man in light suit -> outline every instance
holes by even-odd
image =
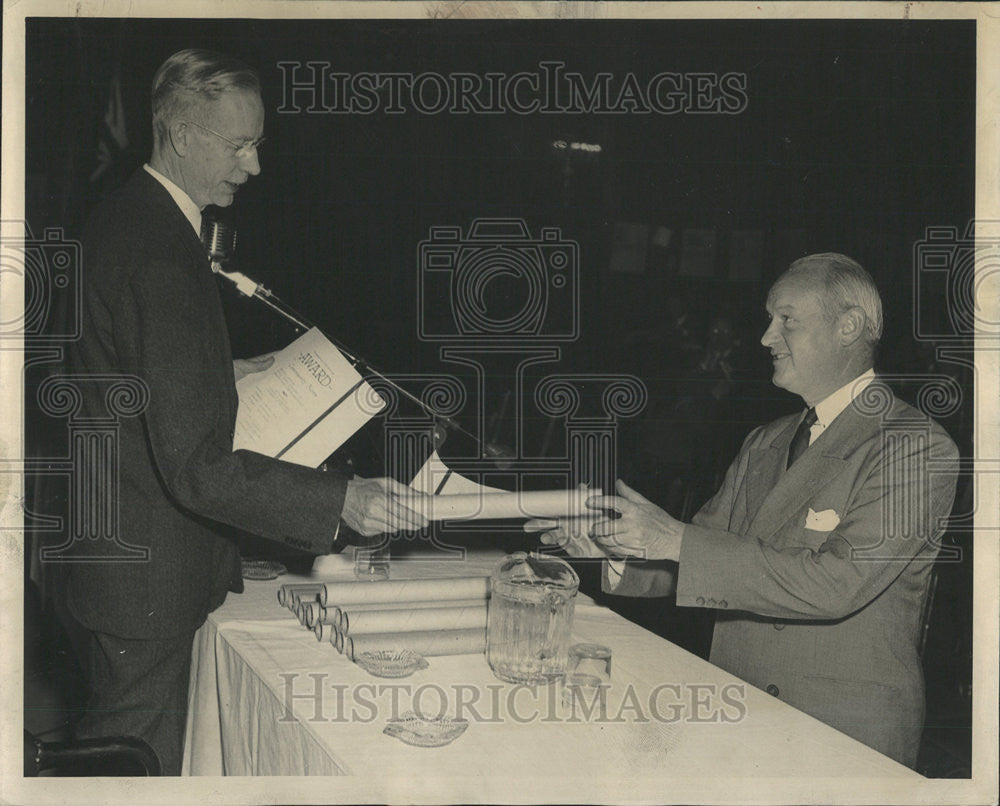
[[[873,374],[873,356],[882,328],[881,300],[868,272],[847,256],[827,252],[799,259],[774,283],[766,303],[771,322],[760,342],[773,354],[773,383],[800,396],[809,409],[758,428],[747,437],[721,488],[687,525],[680,522],[619,481],[616,496],[592,496],[589,507],[618,511],[621,517],[591,522],[529,522],[528,529],[550,528],[542,541],[562,545],[571,555],[615,558],[605,564],[604,589],[632,596],[661,596],[676,592],[678,605],[713,608],[718,611],[710,659],[714,664],[911,767],[916,761],[924,715],[924,685],[918,648],[922,613],[943,522],[954,501],[958,449],[940,426],[893,395]]]
[[[149,396],[141,416],[121,418],[118,435],[120,477],[117,539],[149,550],[148,562],[116,562],[112,540],[85,541],[87,554],[106,549],[108,561],[61,564],[63,609],[84,632],[83,665],[92,694],[76,733],[81,738],[128,734],[144,738],[158,754],[165,774],[179,774],[193,634],[229,592],[244,589],[237,546],[223,533],[231,527],[314,554],[340,551],[346,539],[341,521],[363,536],[424,527],[427,521],[410,507],[416,494],[391,479],[359,479],[301,467],[232,447],[237,406],[236,375],[265,368],[271,359],[233,362],[217,284],[199,236],[203,207],[230,205],[240,185],[260,172],[259,154],[265,114],[257,75],[243,63],[210,51],[188,50],[173,54],[159,69],[153,81],[154,148],[151,160],[93,214],[84,235],[82,338],[71,347],[70,366],[81,378],[83,415],[105,418],[113,386],[124,376],[136,377]]]

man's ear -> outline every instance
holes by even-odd
[[[867,322],[867,318],[863,310],[859,307],[855,306],[842,313],[839,318],[839,323],[838,334],[840,342],[843,346],[848,346],[855,343],[864,333]]]
[[[191,139],[193,135],[192,130],[185,121],[179,120],[171,124],[168,130],[168,136],[172,150],[179,156],[183,157],[187,155],[191,145]]]

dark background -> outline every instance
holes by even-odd
[[[465,372],[438,357],[438,345],[419,340],[418,245],[436,225],[468,226],[478,216],[523,218],[533,234],[551,226],[579,245],[580,336],[562,345],[561,359],[532,370],[537,377],[556,372],[634,374],[645,381],[651,398],[643,414],[620,423],[619,475],[678,516],[687,517],[708,497],[747,431],[802,404],[772,385],[766,353],[757,343],[767,323],[763,308],[768,285],[796,256],[821,251],[846,252],[868,268],[882,292],[887,324],[878,369],[892,374],[950,374],[962,384],[965,403],[942,419],[965,456],[972,455],[971,375],[960,363],[941,361],[934,348],[946,343],[968,346],[950,324],[945,286],[928,291],[914,248],[930,226],[953,226],[961,234],[974,214],[975,26],[964,21],[641,21],[418,21],[86,20],[32,19],[27,24],[27,222],[35,234],[56,226],[73,239],[94,204],[149,158],[149,88],[156,66],[181,47],[206,47],[234,54],[260,70],[267,113],[261,175],[249,181],[225,215],[240,231],[235,267],[256,278],[387,372]],[[283,99],[279,61],[328,61],[337,72],[539,72],[539,61],[560,61],[582,75],[635,73],[642,84],[658,72],[746,73],[748,108],[739,115],[452,115],[277,114]],[[925,652],[930,707],[921,770],[932,775],[967,775],[971,705],[971,546],[956,532],[947,541],[965,549],[963,562],[941,566]],[[701,654],[707,651],[712,614],[674,610],[669,601],[611,602],[624,613]],[[253,302],[226,296],[235,353],[248,356],[285,345],[294,332]],[[674,233],[668,248],[650,247],[641,273],[610,271],[617,221],[667,227]],[[484,406],[486,438],[513,444],[514,416],[502,397],[514,387],[509,371],[492,367]],[[118,77],[128,141],[101,176],[92,178],[112,81]],[[712,277],[684,277],[679,243],[688,229],[714,229],[718,244]],[[727,266],[733,231],[756,230],[763,236],[759,279],[733,280]],[[62,425],[32,415],[27,436],[35,456],[58,455]],[[527,452],[541,444],[548,422],[529,407],[524,412]],[[572,156],[551,146],[557,139],[601,144],[598,156]],[[957,337],[936,342],[915,338],[915,305],[928,332]],[[26,403],[31,410],[35,369],[26,376]],[[901,382],[898,392],[912,402],[917,385]],[[499,305],[518,291],[496,286]],[[955,511],[969,510],[964,482]]]

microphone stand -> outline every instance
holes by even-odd
[[[332,343],[338,348],[359,373],[375,377],[415,404],[438,423],[470,437],[481,449],[485,457],[499,459],[504,457],[504,451],[471,433],[452,418],[440,413],[372,366],[367,360],[350,350],[340,341],[332,337],[307,319],[261,284],[241,273],[224,271],[220,260],[216,256],[209,254],[212,271],[234,284],[240,293],[259,300],[295,326],[305,331],[315,327]],[[443,443],[444,435],[435,429],[435,449]]]

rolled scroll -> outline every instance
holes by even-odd
[[[489,580],[486,576],[432,579],[335,582],[326,583],[320,603],[328,607],[335,605],[342,607],[352,604],[434,602],[441,606],[450,601],[461,600],[484,600],[488,597]]]
[[[525,491],[513,493],[479,493],[430,496],[423,503],[422,512],[430,521],[451,520],[553,518],[580,517],[595,512],[585,506],[585,500],[594,495],[595,491],[574,489],[550,491]]]
[[[337,616],[337,608],[327,608],[320,604],[318,600],[307,602],[300,600],[300,604],[305,608],[305,627],[313,628],[317,622],[332,622]]]
[[[325,585],[322,583],[297,583],[295,584],[284,584],[278,589],[277,596],[279,604],[285,606],[294,607],[293,601],[296,597],[301,598],[305,598],[307,601],[315,597],[319,597],[320,603],[326,605],[326,596]]]
[[[345,611],[342,616],[343,620],[339,626],[341,630],[351,636],[359,634],[462,630],[476,628],[485,629],[487,620],[487,608],[485,602],[469,606],[445,607],[418,609],[400,608],[383,610]]]
[[[484,653],[486,645],[486,630],[482,628],[472,629],[362,634],[344,636],[344,654],[353,661],[359,653],[370,651],[408,649],[426,657]]]
[[[445,607],[456,607],[482,605],[487,601],[483,599],[458,600],[407,602],[393,602],[352,604],[341,607],[332,607],[327,610],[327,616],[325,620],[336,624],[339,629],[346,630],[350,627],[350,615],[373,610],[414,610],[431,609]]]
[[[342,654],[344,650],[344,635],[334,624],[326,622],[317,621],[313,628],[314,635],[319,642],[326,641]]]

